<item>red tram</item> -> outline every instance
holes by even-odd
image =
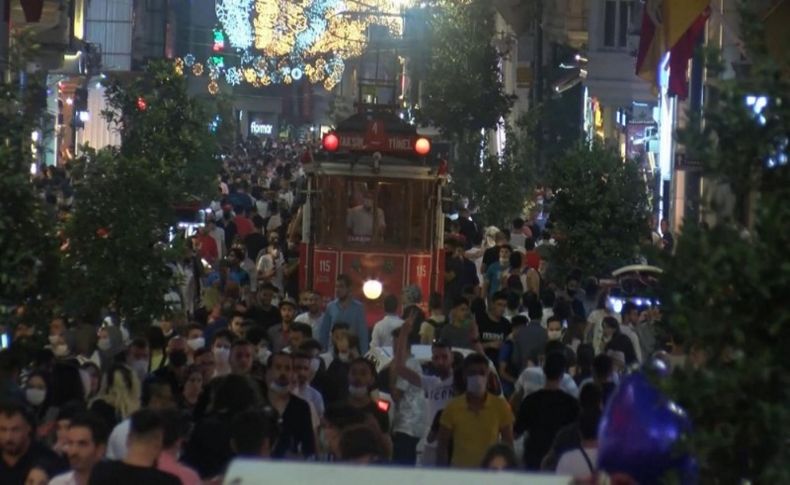
[[[444,283],[442,189],[446,182],[446,164],[431,155],[431,140],[418,134],[414,126],[403,121],[390,107],[358,104],[359,112],[338,124],[337,129],[324,135],[321,152],[306,165],[308,198],[302,212],[302,234],[300,282],[302,288],[313,288],[326,299],[334,298],[336,276],[346,274],[352,278],[354,295],[365,302],[369,324],[382,315],[380,297],[391,294],[399,296],[406,285],[416,285],[421,289],[424,305],[429,294]]]

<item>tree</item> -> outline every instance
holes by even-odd
[[[481,146],[483,142],[483,131],[497,128],[504,120],[512,106],[514,97],[505,93],[499,67],[502,58],[493,45],[496,34],[494,12],[491,2],[484,0],[463,1],[457,0],[447,0],[431,8],[427,19],[426,38],[422,44],[415,46],[415,50],[429,49],[429,55],[419,54],[417,58],[427,57],[421,67],[422,97],[416,115],[419,122],[437,127],[454,145],[454,153],[451,157],[454,184],[457,191],[469,195],[472,191],[472,184],[481,174]]]
[[[173,282],[166,265],[176,250],[167,244],[169,230],[176,223],[176,208],[191,202],[196,204],[216,191],[212,184],[218,172],[217,140],[210,130],[210,117],[198,100],[188,97],[184,79],[176,74],[171,65],[158,62],[150,65],[143,76],[132,80],[112,79],[106,87],[109,109],[106,114],[108,120],[117,124],[121,134],[122,146],[95,151],[88,149],[87,154],[76,162],[74,170],[76,207],[66,227],[69,246],[64,255],[65,293],[71,312],[91,314],[111,304],[133,325],[144,325],[167,312],[164,300],[165,291]]]
[[[782,70],[788,67],[768,55],[762,29],[764,24],[744,1],[741,12],[741,32],[751,65],[748,78],[725,81],[719,78],[721,62],[709,62],[710,90],[703,126],[699,117],[682,135],[690,159],[702,161],[706,177],[730,187],[735,210],[728,210],[729,204],[711,205],[707,210],[717,217],[709,226],[687,221],[678,239],[675,256],[666,261],[662,285],[662,307],[670,333],[699,357],[697,366],[683,369],[660,383],[667,393],[686,409],[695,428],[683,446],[699,460],[702,484],[746,483],[790,483],[790,447],[786,446],[790,430],[790,363],[786,352],[790,344],[790,311],[785,301],[790,291],[790,263],[788,259],[790,216],[790,168],[787,163],[787,139],[790,128],[790,107],[786,101],[790,86]],[[763,97],[765,107],[755,109],[752,96]]]
[[[29,33],[16,31],[10,58],[10,82],[0,82],[0,304],[19,304],[26,300],[40,297],[51,274],[55,248],[52,233],[53,221],[47,218],[42,200],[30,180],[30,167],[35,160],[33,148],[40,150],[31,140],[32,132],[37,131],[40,135],[46,110],[42,100],[45,85],[40,75],[35,73],[26,73],[26,80],[20,83],[20,76],[28,59],[34,55],[38,47]]]
[[[519,120],[516,127],[507,131],[506,144],[502,156],[492,155],[485,156],[480,164],[478,176],[461,178],[460,182],[468,183],[468,188],[461,188],[459,182],[453,179],[453,184],[458,192],[468,194],[478,204],[478,217],[482,224],[506,227],[514,218],[522,216],[535,182],[534,176],[535,172],[534,140],[530,135],[535,118],[530,113]]]
[[[648,220],[648,202],[645,184],[640,178],[637,166],[632,162],[623,160],[613,150],[597,145],[589,148],[580,144],[549,167],[549,185],[557,193],[551,210],[552,234],[558,244],[549,251],[548,257],[553,278],[562,278],[574,269],[581,270],[583,274],[593,276],[604,276],[635,258]]]

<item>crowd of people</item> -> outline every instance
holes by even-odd
[[[235,457],[411,466],[532,470],[587,478],[595,472],[598,424],[604,406],[622,374],[657,355],[669,366],[686,365],[684,344],[660,333],[660,311],[627,302],[615,313],[608,292],[573,272],[561,288],[545,282],[540,246],[554,244],[537,211],[528,220],[516,219],[508,229],[480,228],[465,205],[447,226],[444,291],[423,295],[414,285],[382,299],[385,317],[369,328],[364,304],[354,299],[350,277],[338,275],[333,296],[298,287],[297,269],[304,176],[300,162],[305,148],[268,142],[245,144],[225,160],[217,197],[198,232],[190,236],[183,260],[172,264],[177,283],[169,296],[172,310],[145,328],[129,328],[110,309],[99,323],[54,313],[46,330],[37,329],[22,317],[14,324],[10,347],[0,351],[0,484],[193,484],[217,482]],[[68,193],[60,180],[58,202]]]

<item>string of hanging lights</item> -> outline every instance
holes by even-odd
[[[232,86],[247,83],[253,86],[267,86],[271,84],[290,84],[303,78],[314,84],[321,83],[325,89],[330,90],[341,81],[347,59],[360,56],[367,46],[368,28],[372,25],[384,26],[395,37],[401,36],[403,31],[402,9],[410,4],[413,0],[216,0],[216,13],[219,23],[213,34],[212,56],[203,63],[197,62],[194,55],[190,54],[176,60],[176,70],[179,74],[190,73],[199,77],[207,71],[213,84],[210,91],[218,92],[218,80]],[[235,55],[225,56],[229,51]]]

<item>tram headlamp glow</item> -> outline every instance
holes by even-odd
[[[362,290],[365,297],[370,300],[374,300],[378,299],[381,295],[383,291],[383,286],[380,280],[375,279],[371,279],[366,281],[363,285]]]

